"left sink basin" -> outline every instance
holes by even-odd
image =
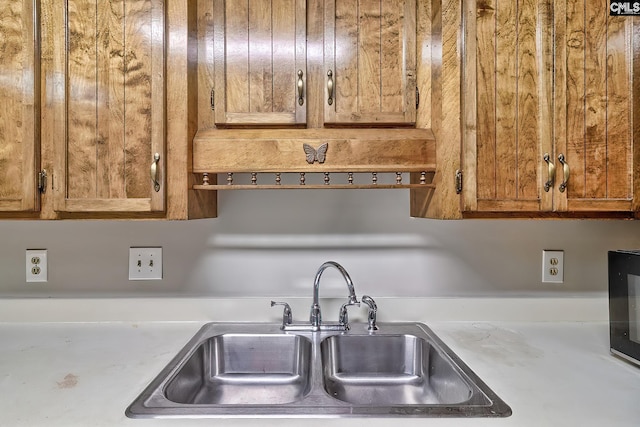
[[[126,410],[126,416],[134,418],[188,418],[216,416],[251,416],[256,413],[267,414],[286,414],[289,408],[306,399],[312,390],[313,343],[307,336],[283,333],[277,324],[236,323],[209,323],[202,327]]]
[[[304,337],[292,335],[246,334],[224,334],[212,337],[201,343],[167,384],[165,391],[166,398],[173,402],[184,404],[217,404],[222,405],[263,404],[279,405],[294,402],[303,398],[310,391],[310,366],[311,342]]]

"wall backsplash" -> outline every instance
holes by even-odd
[[[0,297],[38,296],[80,297],[87,296],[185,296],[310,297],[314,273],[322,262],[331,259],[342,263],[351,274],[359,295],[420,297],[573,294],[607,291],[607,249],[640,248],[640,221],[557,220],[476,220],[446,221],[413,219],[408,216],[408,192],[404,190],[223,191],[219,198],[219,219],[175,222],[159,221],[0,221]],[[131,282],[126,279],[129,246],[163,246],[164,279],[160,281]],[[560,285],[540,283],[542,249],[563,249],[565,253],[565,283]],[[48,283],[25,283],[24,250],[34,248],[48,248],[49,278]],[[344,288],[337,273],[326,270],[321,296],[343,296]]]

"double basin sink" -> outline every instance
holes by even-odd
[[[126,415],[133,418],[294,416],[339,417],[501,417],[511,415],[511,409],[496,395],[426,326],[420,323],[381,323],[377,331],[369,331],[366,324],[354,323],[348,331],[283,331],[279,325],[262,323],[209,323],[204,326],[127,409]]]

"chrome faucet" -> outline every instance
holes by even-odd
[[[348,329],[347,306],[360,305],[357,299],[353,283],[347,271],[339,264],[333,261],[327,261],[320,266],[317,272],[314,280],[313,295],[313,303],[311,307],[310,320],[312,330],[316,331],[320,330],[322,322],[322,318],[319,300],[319,291],[320,279],[325,269],[332,267],[336,268],[342,275],[345,280],[349,292],[348,301],[341,307],[339,319],[339,326]]]
[[[348,318],[347,308],[351,306],[360,306],[360,302],[357,299],[353,283],[347,271],[339,264],[333,261],[327,261],[321,265],[317,272],[314,280],[313,295],[313,302],[311,308],[310,319],[310,323],[294,323],[291,308],[288,303],[271,301],[271,306],[280,305],[284,307],[281,329],[287,331],[318,331],[322,330],[329,331],[346,331],[350,329]],[[334,267],[340,272],[345,280],[349,293],[347,302],[341,305],[337,324],[322,325],[322,319],[321,310],[319,302],[319,291],[320,279],[324,271],[329,267]],[[369,308],[369,331],[378,330],[375,321],[377,309],[375,303],[371,297],[366,296],[363,300]]]

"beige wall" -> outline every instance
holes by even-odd
[[[605,292],[607,283],[606,250],[618,248],[640,248],[640,222],[626,221],[560,220],[482,220],[442,221],[413,219],[408,216],[408,192],[404,190],[241,191],[221,193],[219,219],[184,222],[145,221],[0,221],[0,296],[151,296],[155,295],[258,296],[310,296],[314,272],[324,260],[332,259],[343,264],[350,272],[359,294],[367,293],[373,296],[483,296],[556,293],[565,294]],[[127,280],[128,247],[146,245],[164,247],[164,280],[157,282],[131,282]],[[24,251],[28,248],[47,248],[49,257],[49,283],[25,283]],[[561,285],[540,283],[542,249],[565,249],[565,283]],[[326,272],[321,293],[326,296],[345,294],[336,273]]]

